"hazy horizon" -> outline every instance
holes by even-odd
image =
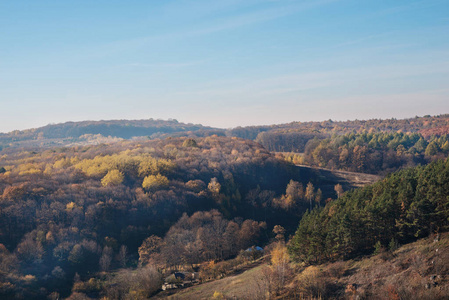
[[[304,1],[246,1],[226,0],[218,2],[173,0],[160,2],[134,1],[79,1],[75,3],[52,1],[0,2],[0,103],[2,107],[1,132],[41,127],[51,123],[63,123],[69,121],[127,119],[176,119],[181,122],[221,128],[306,121],[403,118],[449,113],[449,22],[447,1],[398,1],[385,3],[336,0]]]
[[[397,120],[406,119],[411,119],[417,117],[423,117],[427,115],[414,115],[416,116],[411,116],[399,118],[394,116],[389,118],[374,118],[362,119],[358,118],[352,119],[342,119],[338,120],[329,118],[327,119],[317,119],[305,121],[303,120],[295,120],[277,123],[264,124],[242,125],[237,124],[237,125],[230,127],[217,127],[207,124],[192,122],[184,120],[180,120],[173,118],[164,119],[158,118],[135,119],[99,119],[97,120],[91,119],[72,121],[74,120],[69,120],[61,122],[54,122],[27,128],[19,129],[15,129],[11,131],[4,132],[0,132],[6,134],[15,131],[19,130],[20,131],[39,128],[47,126],[62,124],[67,123],[90,122],[97,122],[120,121],[132,121],[147,120],[152,119],[156,121],[170,121],[175,120],[180,123],[187,124],[200,125],[220,129],[232,129],[237,127],[256,126],[265,126],[286,124],[294,122],[321,122],[331,120],[334,122],[342,122],[359,120],[363,120],[363,121],[376,119],[376,120],[399,119]],[[429,115],[433,117],[444,115],[448,113],[439,113],[441,114]]]

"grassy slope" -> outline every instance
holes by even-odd
[[[258,289],[258,285],[261,280],[263,275],[261,269],[266,265],[261,265],[257,263],[250,268],[236,275],[229,276],[221,279],[201,284],[188,288],[180,290],[173,290],[169,292],[163,292],[154,297],[154,299],[212,299],[215,292],[219,292],[228,297],[236,297],[239,299],[256,299],[251,296],[251,292]]]
[[[323,270],[331,270],[340,264],[344,271],[341,277],[337,279],[341,286],[347,287],[348,284],[357,284],[357,290],[351,292],[358,294],[363,298],[368,297],[392,298],[396,295],[401,299],[445,299],[449,298],[449,278],[447,275],[449,271],[449,235],[445,234],[437,243],[431,238],[422,239],[414,243],[409,244],[402,247],[392,253],[385,253],[359,260],[353,260],[323,266]]]
[[[449,234],[444,234],[438,242],[434,242],[432,238],[422,239],[414,243],[404,245],[392,253],[387,252],[354,260],[343,261],[315,266],[304,267],[296,266],[280,295],[272,298],[285,299],[318,299],[321,295],[321,299],[351,299],[351,297],[362,299],[449,299]],[[172,295],[164,294],[157,295],[156,299],[212,299],[215,292],[221,292],[226,299],[263,299],[266,289],[265,277],[262,270],[268,266],[262,264],[236,275],[176,291]]]

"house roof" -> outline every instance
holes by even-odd
[[[245,250],[245,251],[250,252],[254,251],[252,250],[254,249],[256,251],[264,251],[263,248],[262,248],[258,246],[254,247],[251,247]]]

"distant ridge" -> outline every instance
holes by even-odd
[[[174,119],[162,120],[149,119],[135,120],[111,120],[68,122],[56,124],[50,124],[42,127],[6,133],[0,133],[0,149],[7,147],[45,147],[100,143],[122,139],[142,138],[149,139],[185,136],[196,136],[201,137],[213,135],[223,135],[253,140],[261,144],[269,151],[292,152],[303,152],[307,142],[313,139],[321,139],[335,135],[340,135],[352,133],[375,132],[383,132],[392,133],[396,132],[413,133],[420,133],[426,137],[434,135],[439,136],[449,133],[449,114],[442,114],[437,116],[427,116],[404,119],[372,119],[368,120],[336,121],[331,120],[304,122],[293,122],[281,124],[254,126],[238,127],[227,130],[205,126],[200,124],[182,123]]]
[[[424,137],[437,136],[441,136],[449,133],[449,114],[442,114],[435,116],[426,115],[426,116],[403,119],[378,119],[338,121],[329,120],[306,122],[294,122],[282,124],[259,126],[237,127],[227,131],[227,135],[254,140],[263,145],[268,151],[291,152],[303,152],[308,141],[315,139],[322,139],[337,135],[352,134],[375,133],[421,133]]]
[[[174,119],[164,120],[144,119],[146,120],[112,120],[69,122],[54,124],[50,124],[42,127],[20,131],[18,130],[7,133],[0,134],[0,147],[44,147],[61,145],[62,146],[77,143],[89,143],[94,140],[98,139],[104,142],[104,137],[111,139],[129,139],[137,137],[143,137],[151,139],[172,136],[206,136],[214,134],[220,135],[224,135],[224,130],[214,128],[197,124],[191,124],[181,123]]]

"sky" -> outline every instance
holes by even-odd
[[[449,0],[316,0],[312,1],[278,0],[170,0],[22,1],[0,0],[0,133],[69,121],[124,119],[176,119],[181,122],[225,128],[241,126],[285,123],[295,121],[346,120],[380,118],[401,118],[449,113]]]

